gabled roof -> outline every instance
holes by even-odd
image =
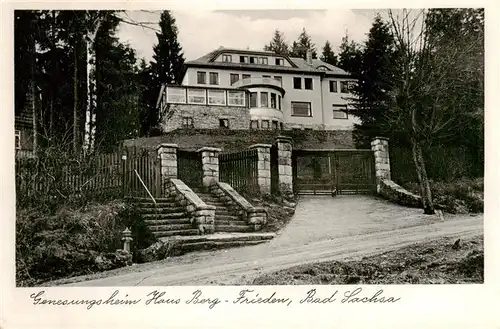
[[[231,68],[245,70],[260,70],[276,72],[299,72],[312,74],[331,75],[350,76],[350,74],[343,70],[337,67],[321,61],[317,59],[312,59],[312,65],[309,65],[304,59],[295,57],[290,57],[282,55],[278,55],[270,51],[257,51],[226,48],[221,47],[195,60],[186,62],[186,66],[198,67]],[[251,63],[227,62],[213,62],[221,53],[232,53],[267,56],[273,55],[282,57],[289,62],[293,66],[283,66],[263,64]],[[324,66],[328,68],[328,70],[322,70],[317,67]]]

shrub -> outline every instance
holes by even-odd
[[[121,239],[123,230],[127,227],[131,228],[133,238],[132,249],[135,253],[140,248],[144,248],[155,241],[154,236],[149,231],[135,209],[120,201],[113,201],[105,204],[90,204],[79,209],[75,209],[68,206],[61,207],[55,214],[44,213],[37,209],[29,209],[18,211],[16,218],[16,277],[18,285],[28,285],[66,276],[85,274],[102,270],[97,261],[123,247]]]

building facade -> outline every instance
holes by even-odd
[[[156,105],[168,114],[162,128],[166,131],[182,128],[273,129],[351,130],[358,119],[350,112],[348,101],[353,97],[349,92],[349,86],[356,81],[344,70],[316,59],[309,52],[306,59],[284,56],[266,51],[255,51],[220,48],[200,58],[186,63],[187,68],[181,86],[163,85]]]

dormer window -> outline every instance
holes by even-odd
[[[284,59],[282,58],[276,58],[275,60],[275,64],[279,66],[283,66],[284,64]]]
[[[324,71],[329,71],[331,70],[327,67],[322,65],[322,66],[317,67],[317,69]]]
[[[225,62],[232,62],[232,56],[230,55],[225,54],[223,55],[222,56],[222,61]]]

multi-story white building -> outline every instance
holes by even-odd
[[[163,126],[165,132],[180,128],[216,128],[223,127],[231,129],[304,129],[327,130],[350,130],[358,119],[349,112],[348,99],[354,97],[348,92],[349,84],[355,81],[348,73],[339,68],[316,59],[309,52],[306,59],[285,56],[270,52],[220,48],[200,58],[186,63],[187,69],[180,86],[164,85],[161,90],[157,105],[168,113]]]

